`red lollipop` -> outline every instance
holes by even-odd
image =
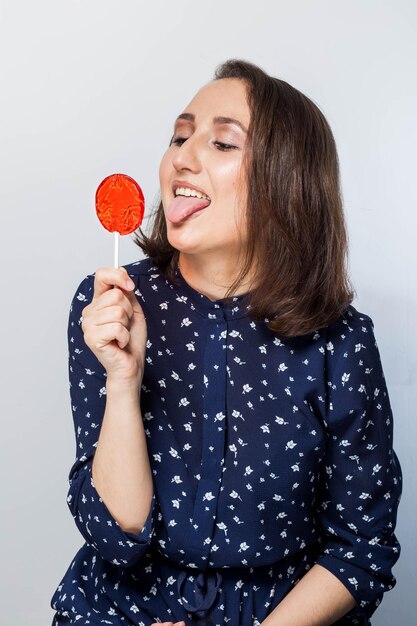
[[[96,210],[97,215],[101,223],[106,230],[115,233],[115,267],[118,267],[118,234],[126,235],[134,231],[142,224],[144,212],[144,198],[143,193],[139,185],[134,179],[127,175],[123,174],[114,174],[105,178],[100,184],[97,189],[95,198]]]

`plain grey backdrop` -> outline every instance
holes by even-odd
[[[350,241],[350,273],[358,296],[353,305],[373,318],[395,419],[394,445],[403,467],[404,487],[397,529],[403,553],[395,569],[397,587],[386,595],[374,618],[374,626],[413,626],[417,615],[416,584],[417,333],[416,158],[417,132],[417,3],[411,0],[357,0],[195,1],[153,2],[114,0],[9,0],[0,2],[0,174],[2,298],[1,303],[1,457],[2,495],[0,499],[1,575],[0,622],[2,626],[49,626],[53,615],[49,600],[83,541],[66,505],[67,476],[74,459],[75,445],[68,389],[66,330],[70,302],[83,276],[112,263],[112,236],[100,226],[94,211],[94,193],[99,182],[109,173],[124,172],[136,178],[144,190],[148,213],[158,198],[158,164],[169,140],[174,120],[198,89],[211,79],[216,65],[230,57],[243,57],[297,87],[318,104],[332,126],[339,152],[345,209]],[[121,239],[121,264],[140,258],[130,236]]]

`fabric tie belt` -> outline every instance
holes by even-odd
[[[183,584],[187,577],[187,572],[183,571],[179,573],[177,581],[178,593],[184,608],[198,618],[204,618],[206,614],[211,608],[215,600],[219,588],[222,582],[222,576],[217,572],[213,574],[202,572],[194,579],[194,605],[184,598],[182,594]]]

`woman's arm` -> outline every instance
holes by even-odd
[[[329,626],[333,624],[351,610],[357,602],[340,580],[326,569],[316,563],[301,579],[291,591],[261,624],[261,626]]]
[[[290,624],[308,626],[332,624],[348,612],[370,617],[378,606],[384,593],[395,585],[392,568],[399,556],[400,547],[394,532],[398,505],[401,493],[401,469],[393,448],[393,418],[379,353],[373,330],[373,321],[368,317],[361,314],[359,320],[352,317],[329,328],[326,347],[327,359],[326,368],[328,384],[326,422],[328,436],[317,502],[317,517],[320,528],[322,549],[313,567],[271,614],[271,620],[265,624]]]
[[[139,378],[135,383],[108,375],[106,370],[86,343],[81,325],[86,304],[92,301],[94,286],[94,276],[90,275],[80,285],[72,301],[68,329],[70,392],[76,442],[76,459],[69,473],[69,487],[67,502],[77,527],[88,544],[98,551],[101,557],[115,564],[128,566],[138,561],[148,548],[157,523],[158,509],[152,483],[142,418],[139,406]]]
[[[140,533],[150,512],[153,492],[153,484],[142,417],[139,404],[139,392],[136,384],[108,379],[106,386],[106,407],[92,468],[93,483],[110,512],[125,532]]]
[[[102,268],[95,273],[93,301],[83,309],[83,322],[84,340],[107,371],[106,394],[106,408],[94,457],[92,472],[93,481],[97,490],[110,512],[125,531],[137,533],[142,529],[149,514],[153,492],[153,484],[139,399],[144,366],[147,331],[143,312],[133,292],[134,284],[123,269]]]
[[[384,593],[396,583],[391,571],[400,553],[400,547],[394,532],[398,505],[401,493],[401,469],[393,448],[393,418],[379,353],[373,330],[373,321],[361,313],[359,320],[352,317],[329,328],[326,346],[327,359],[326,368],[328,384],[326,422],[328,436],[317,502],[317,516],[321,533],[322,549],[314,565],[263,622],[261,626],[323,626],[333,624],[348,613],[371,616],[379,604]]]

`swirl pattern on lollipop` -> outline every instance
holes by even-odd
[[[117,232],[122,235],[131,233],[137,229],[142,223],[144,212],[144,195],[139,185],[134,179],[127,175],[123,174],[112,174],[104,179],[97,188],[95,199],[97,216],[104,228],[111,232]]]

